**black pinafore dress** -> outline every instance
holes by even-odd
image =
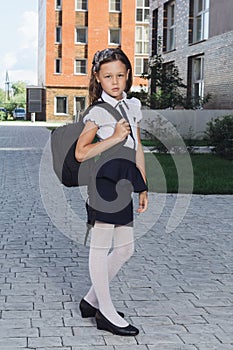
[[[95,221],[98,221],[111,224],[133,226],[133,207],[132,194],[133,192],[138,193],[149,190],[142,176],[140,171],[136,166],[136,150],[125,146],[124,147],[124,142],[113,147],[102,154],[96,163],[95,171],[94,171],[91,182],[88,188],[89,199],[86,205],[88,221],[89,226],[94,226]]]

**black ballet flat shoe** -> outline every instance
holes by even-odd
[[[96,313],[98,310],[98,309],[89,304],[85,299],[82,299],[79,305],[79,307],[81,314],[82,318],[84,318],[95,317]],[[118,312],[119,315],[123,318],[124,318],[124,313],[120,312]]]
[[[106,318],[104,316],[98,309],[95,317],[97,325],[97,329],[102,330],[104,330],[110,332],[115,335],[126,336],[135,336],[139,334],[139,330],[135,327],[131,325],[129,325],[125,327],[119,327],[113,324]]]

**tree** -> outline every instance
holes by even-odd
[[[12,91],[12,95],[13,95],[10,99],[10,100],[7,104],[7,109],[12,115],[12,111],[17,107],[20,107],[25,108],[26,106],[26,83],[22,81],[18,81],[14,83],[13,83],[11,87]]]
[[[5,100],[5,94],[4,90],[0,88],[0,107],[4,106]]]
[[[153,109],[163,109],[170,108],[174,109],[178,105],[182,105],[184,92],[181,90],[187,88],[180,77],[178,69],[173,62],[165,64],[160,53],[150,61],[150,74],[151,84],[150,107]]]
[[[25,95],[26,97],[26,83],[22,81],[18,81],[14,83],[13,83],[11,87],[13,92],[13,96],[21,95]]]

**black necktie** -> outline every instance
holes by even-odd
[[[134,142],[134,149],[136,145],[135,139],[133,135],[131,126],[128,118],[124,108],[123,107],[121,103],[119,103],[119,108],[124,119],[129,123],[130,129],[130,135],[132,138]]]

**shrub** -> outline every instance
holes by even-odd
[[[228,159],[229,159],[233,160],[233,115],[227,115],[220,119],[218,118],[210,121],[207,125],[206,135],[207,135],[209,141],[209,145],[214,146],[214,152],[219,155]]]

